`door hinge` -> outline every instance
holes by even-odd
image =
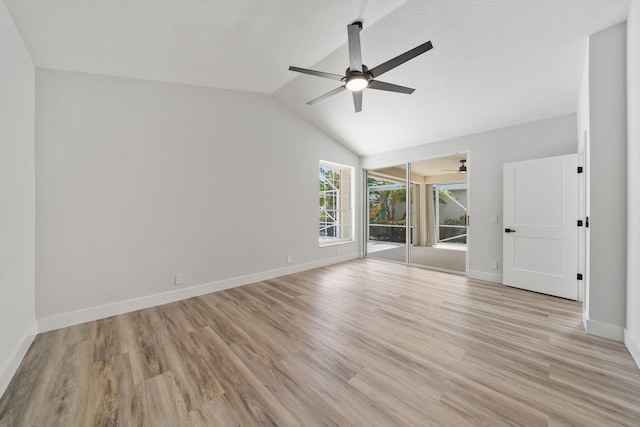
[[[583,280],[583,275],[579,273],[577,275],[577,280]]]
[[[583,221],[581,220],[577,220],[577,225],[578,227],[582,227],[583,225]]]
[[[585,226],[587,229],[589,226],[589,217],[586,217]]]
[[[583,173],[583,168],[582,166],[578,166],[577,169],[577,173]]]

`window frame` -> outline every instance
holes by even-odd
[[[319,200],[318,205],[318,243],[320,247],[336,245],[354,242],[354,219],[355,187],[354,182],[355,168],[352,166],[320,159],[318,163]],[[322,183],[326,182],[327,171],[333,172],[334,179],[329,181],[333,189],[328,190],[321,187]],[[333,228],[333,236],[322,235],[323,228],[327,230]],[[327,222],[327,215],[334,220]],[[339,174],[338,180],[334,177]],[[345,172],[348,176],[344,178]],[[328,197],[331,201],[327,203]],[[332,215],[327,213],[332,211]]]

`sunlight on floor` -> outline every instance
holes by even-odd
[[[452,243],[440,243],[434,246],[435,248],[444,249],[454,250],[465,251],[467,250],[467,246],[466,244]]]

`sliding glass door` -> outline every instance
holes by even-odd
[[[467,154],[457,154],[452,156],[430,159],[397,166],[368,170],[366,177],[366,256],[461,274],[466,272],[467,258],[466,247],[468,226],[467,161]]]
[[[407,222],[410,216],[407,212],[407,194],[406,175],[407,169],[405,165],[400,165],[392,167],[368,171],[366,176],[367,198],[367,256],[392,261],[405,263],[407,259]]]

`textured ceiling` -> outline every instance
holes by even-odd
[[[434,49],[382,76],[384,81],[417,88],[411,96],[365,89],[363,96],[363,112],[355,114],[349,93],[341,93],[311,106],[304,103],[335,87],[335,82],[304,75],[298,77],[276,92],[275,96],[304,117],[359,154],[366,155],[455,137],[575,112],[586,51],[588,36],[626,19],[628,0],[503,0],[481,1],[474,0],[440,1],[415,0],[406,3],[371,26],[365,27],[361,34],[363,62],[370,67],[428,40],[432,41]],[[339,73],[347,66],[347,46],[342,47],[317,63],[302,63],[298,60],[295,65]]]
[[[281,102],[361,156],[568,113],[575,112],[588,35],[625,20],[629,0],[356,0],[284,0],[272,1],[250,0],[223,1],[207,0],[4,0],[35,62],[38,67],[85,72],[273,94]],[[382,80],[417,89],[412,96],[365,89],[363,111],[355,114],[349,92],[342,93],[309,107],[305,102],[336,87],[335,82],[287,71],[289,64],[343,74],[348,65],[346,25],[359,18],[365,21],[361,35],[363,62],[372,67],[430,39],[435,48],[385,75]]]
[[[347,24],[355,17],[362,17],[368,22],[374,22],[405,2],[400,0],[362,0],[352,1],[330,0],[234,0],[4,0],[37,66],[45,68],[76,71],[264,93],[271,93],[295,77],[287,70],[291,61],[315,62],[331,53],[345,41]]]

